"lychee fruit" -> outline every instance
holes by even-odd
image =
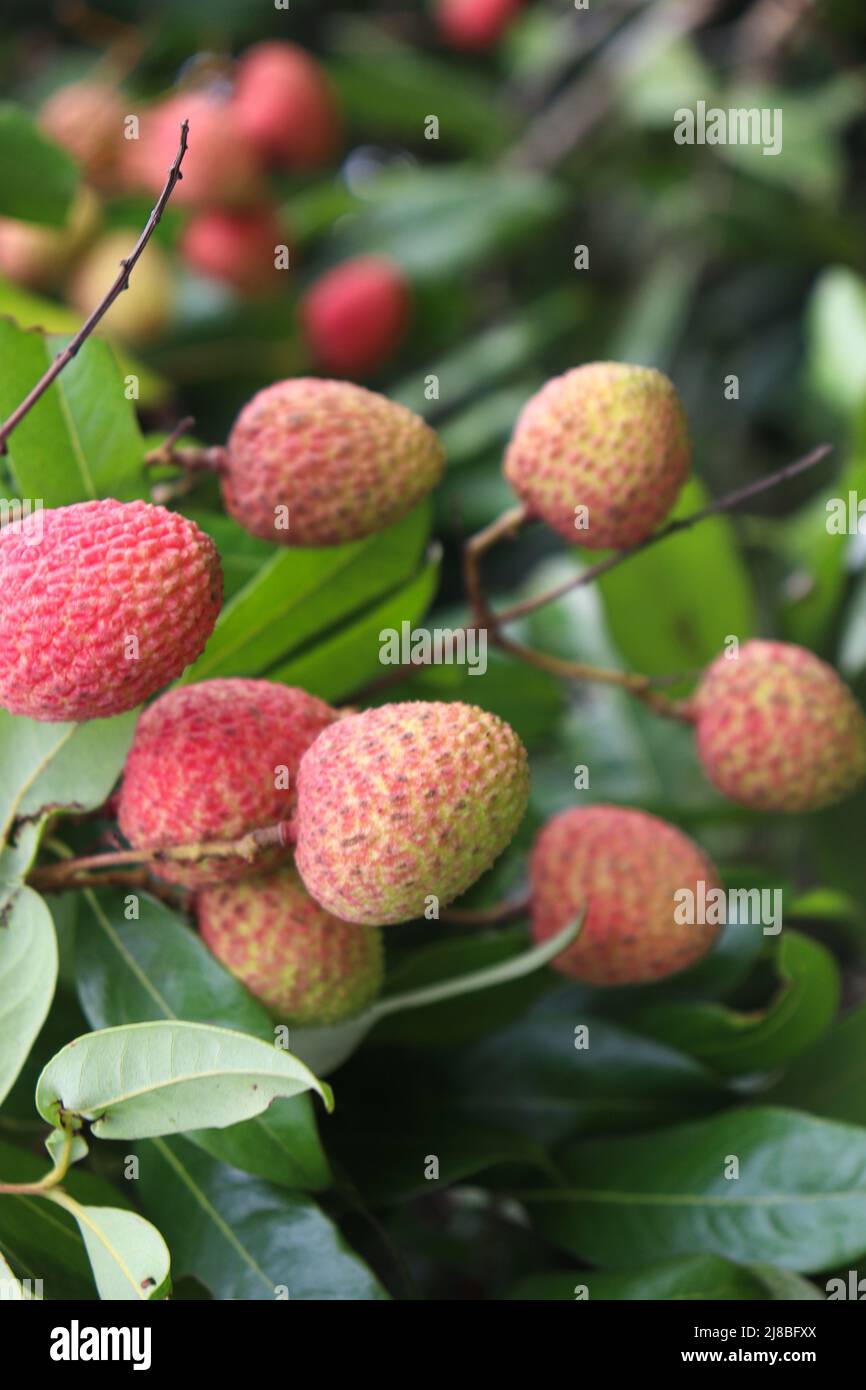
[[[16,283],[32,289],[53,287],[61,281],[70,264],[82,253],[96,232],[99,224],[100,209],[97,197],[87,185],[82,185],[73,201],[66,223],[61,227],[50,227],[8,218],[0,218],[0,272]]]
[[[132,344],[145,343],[160,335],[166,327],[171,316],[174,281],[168,259],[159,246],[151,242],[130,275],[128,287],[112,304],[100,324],[100,331]],[[123,231],[114,230],[97,240],[74,269],[68,288],[69,302],[84,316],[89,315],[102,300],[121,269],[121,262],[128,257],[137,242],[139,233],[131,229]]]
[[[405,335],[411,313],[411,294],[408,281],[399,266],[385,257],[364,256],[348,260],[322,275],[303,296],[300,308],[301,321],[308,344],[316,360],[324,369],[352,376],[370,372],[390,357]]]
[[[142,714],[126,761],[118,808],[120,830],[134,848],[148,850],[206,842],[236,840],[250,831],[288,821],[295,807],[297,770],[302,755],[321,731],[338,716],[327,704],[302,690],[264,680],[226,677],[178,687],[163,694]],[[255,873],[282,857],[278,848],[250,864],[240,859],[209,858],[189,865],[160,860],[157,870],[161,878],[195,887]]]
[[[345,921],[377,926],[422,916],[435,899],[443,907],[471,886],[509,844],[525,811],[529,791],[526,752],[513,730],[495,715],[463,703],[413,702],[385,705],[348,716],[324,731],[300,761],[296,823],[296,863],[307,889],[322,906]]]
[[[232,109],[239,129],[265,162],[281,168],[313,169],[322,165],[335,155],[341,134],[341,119],[336,100],[325,73],[319,64],[301,48],[289,43],[274,41],[257,44],[249,49],[238,61]]]
[[[144,113],[140,122],[139,138],[126,141],[126,175],[130,184],[154,195],[162,191],[178,151],[182,121],[189,119],[188,147],[182,165],[182,178],[171,195],[173,204],[196,207],[237,204],[255,199],[261,187],[260,167],[255,151],[239,127],[233,104],[213,90],[198,90],[171,96]]]
[[[47,98],[39,114],[39,125],[48,136],[68,151],[80,165],[86,176],[101,186],[112,183],[122,149],[124,108],[120,92],[110,83],[96,79],[87,79],[60,87]]]
[[[244,294],[257,295],[265,293],[279,283],[281,273],[277,265],[278,248],[286,246],[285,232],[274,210],[267,206],[247,209],[209,209],[196,214],[188,224],[180,240],[180,250],[187,264],[196,271],[225,283]]]
[[[697,962],[710,948],[718,932],[717,924],[677,922],[676,915],[684,890],[693,893],[696,919],[708,893],[721,887],[716,869],[695,843],[675,827],[645,812],[608,805],[568,809],[550,819],[536,838],[530,861],[533,936],[539,943],[549,939],[587,909],[579,937],[552,962],[557,971],[590,986],[645,984],[667,977]]]
[[[196,913],[201,936],[218,960],[280,1021],[299,1026],[333,1025],[366,1009],[380,994],[383,977],[383,949],[380,931],[342,922],[319,906],[306,891],[294,866],[286,865],[275,872],[204,890],[196,896]]]
[[[496,44],[522,7],[523,0],[436,0],[435,13],[438,28],[444,40],[456,48],[467,50],[484,50]]]
[[[124,503],[108,499],[34,512],[0,530],[0,704],[11,713],[47,721],[81,721],[111,716],[135,707],[173,679],[200,655],[219,614],[222,589],[220,561],[212,541],[187,517],[140,501]]]
[[[866,780],[866,720],[859,704],[835,671],[811,652],[796,645],[773,641],[754,640],[744,643],[736,656],[720,655],[705,672],[689,706],[695,722],[698,754],[707,776],[723,794],[744,805],[761,811],[798,813],[818,810],[851,795]]]
[[[258,392],[240,412],[229,437],[221,482],[226,509],[247,531],[262,538],[295,546],[331,546],[359,539],[398,521],[430,491],[442,475],[444,456],[436,434],[411,410],[352,383],[297,377],[277,383]]]
[[[655,369],[616,363],[595,363],[576,368],[548,382],[523,408],[505,456],[504,473],[532,516],[540,518],[568,541],[591,549],[631,547],[650,535],[669,512],[690,469],[690,448],[685,413],[673,384]]]

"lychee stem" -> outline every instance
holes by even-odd
[[[531,904],[531,897],[529,891],[525,891],[518,896],[505,899],[487,909],[455,908],[451,907],[442,909],[439,920],[454,925],[479,926],[492,925],[522,917],[528,912]]]
[[[8,438],[75,355],[120,294],[127,289],[131,273],[146,247],[178,182],[182,179],[181,165],[187,150],[188,132],[188,120],[181,123],[179,148],[163,189],[133,250],[121,263],[121,269],[105,295],[64,349],[56,356],[47,370],[7,420],[0,425],[0,455],[6,454]]]

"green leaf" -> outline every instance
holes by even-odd
[[[351,1250],[311,1198],[248,1177],[216,1161],[183,1140],[156,1140],[139,1148],[141,1203],[165,1234],[171,1248],[176,1277],[191,1273],[220,1300],[370,1300],[388,1297],[371,1272]]]
[[[795,1299],[821,1299],[821,1294],[807,1281],[780,1271],[785,1281],[776,1295],[769,1292],[766,1279],[758,1273],[760,1267],[737,1265],[714,1254],[698,1254],[664,1260],[621,1271],[573,1270],[534,1275],[520,1282],[507,1296],[512,1300],[578,1301],[582,1300],[651,1301],[667,1300],[688,1301]]]
[[[139,714],[135,710],[108,720],[95,720],[84,724],[39,722],[11,715],[0,709],[0,766],[4,767],[0,791],[0,843],[7,846],[0,858],[0,883],[13,886],[19,884],[32,864],[47,817],[65,809],[79,813],[95,809],[105,801],[121,772]]]
[[[53,1163],[56,1167],[64,1154],[68,1140],[67,1133],[60,1129],[54,1129],[45,1140],[45,1146]],[[89,1151],[89,1146],[83,1136],[76,1134],[72,1139],[69,1156],[69,1164],[74,1164],[85,1158]]]
[[[176,1019],[215,1024],[273,1041],[273,1022],[263,1007],[222,966],[195,933],[188,929],[166,905],[144,897],[138,899],[138,917],[127,919],[125,898],[117,892],[84,895],[89,910],[81,914],[76,941],[76,983],[81,1004],[91,1026],[96,1029],[160,1019]],[[328,1186],[330,1178],[309,1095],[275,1100],[264,1114],[222,1130],[208,1129],[191,1132],[186,1137],[237,1168],[292,1187],[316,1191]]]
[[[866,1127],[866,1003],[849,1013],[791,1067],[768,1095],[772,1103],[797,1106],[813,1114]]]
[[[22,1286],[11,1267],[0,1252],[0,1299],[12,1301],[23,1301],[27,1297]]]
[[[398,630],[405,620],[413,626],[423,618],[433,600],[439,581],[438,551],[434,558],[397,592],[377,606],[272,672],[272,678],[307,690],[332,703],[342,700],[383,675],[389,669],[382,666],[379,657],[381,633],[385,628]]]
[[[321,633],[331,631],[415,573],[424,551],[430,523],[430,507],[426,502],[397,524],[384,531],[345,546],[310,549],[272,549],[273,557],[224,608],[204,654],[183,676],[184,683],[219,676],[260,676],[291,654],[304,648]]]
[[[810,377],[815,388],[828,404],[845,416],[861,407],[866,394],[866,283],[862,276],[845,266],[830,266],[821,271],[813,287],[807,313]]]
[[[314,1088],[330,1106],[330,1092],[294,1056],[279,1048],[238,1032],[185,1022],[155,1022],[104,1029],[73,1040],[45,1066],[37,1084],[36,1104],[41,1116],[55,1126],[63,1116],[91,1121],[91,1132],[98,1138],[139,1138],[207,1127],[220,1128],[261,1113],[278,1096],[291,1096]]]
[[[496,252],[525,240],[528,235],[551,221],[562,205],[562,192],[550,179],[536,172],[499,168],[494,172],[452,166],[448,168],[385,174],[365,183],[365,208],[336,229],[329,242],[333,259],[339,261],[371,251],[397,262],[415,281],[463,274]]]
[[[34,501],[40,498],[46,507],[56,507],[98,497],[110,496],[125,500],[143,495],[142,478],[144,448],[132,401],[127,399],[120,367],[111,347],[97,338],[90,338],[16,429],[9,440],[8,458],[20,497]],[[9,319],[0,319],[0,414],[6,418],[34,386],[68,340],[21,327]]]
[[[642,1137],[574,1143],[559,1158],[564,1183],[560,1191],[524,1195],[540,1230],[558,1245],[597,1264],[620,1267],[683,1254],[715,1253],[740,1263],[759,1261],[806,1273],[857,1260],[866,1250],[866,1131],[778,1108],[734,1109],[714,1117]],[[739,1177],[725,1178],[733,1158],[738,1160]]]
[[[84,1207],[60,1191],[51,1191],[46,1198],[67,1210],[78,1225],[100,1297],[121,1301],[149,1301],[155,1298],[165,1298],[170,1290],[170,1273],[171,1260],[167,1245],[156,1228],[135,1212],[129,1212],[119,1207]]]
[[[773,998],[766,1009],[743,1013],[720,1004],[706,1003],[663,1006],[637,1013],[634,1024],[641,1031],[686,1052],[727,1076],[773,1069],[809,1047],[830,1025],[838,1007],[840,988],[839,973],[832,956],[823,946],[788,928],[780,939],[775,965],[779,983]]]
[[[166,1297],[169,1291],[170,1254],[164,1239],[156,1228],[138,1214],[117,1208],[80,1205],[63,1192],[55,1190],[47,1194],[47,1199],[62,1207],[72,1215],[78,1225],[93,1272],[100,1298],[104,1300],[131,1301],[147,1301]]]
[[[47,1015],[54,993],[58,967],[57,943],[51,914],[42,899],[32,889],[24,888],[17,895],[6,920],[0,924],[0,1104],[7,1095],[27,1057]]]
[[[5,102],[0,105],[0,215],[60,227],[65,220],[78,182],[78,169],[71,157],[40,132],[29,115],[21,107]]]
[[[601,578],[600,582],[610,633],[630,668],[655,676],[699,670],[721,651],[726,635],[734,633],[744,640],[755,632],[755,610],[748,576],[728,517],[715,517],[653,546]],[[706,504],[706,493],[694,479],[683,490],[670,518],[688,515]]]

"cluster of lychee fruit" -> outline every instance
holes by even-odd
[[[140,716],[118,798],[119,829],[159,877],[192,893],[202,935],[216,955],[277,1014],[295,1023],[330,1023],[366,1007],[382,984],[381,927],[438,913],[477,881],[513,839],[528,802],[526,751],[512,729],[494,714],[459,702],[397,702],[359,711],[333,709],[312,694],[263,680],[233,678],[178,685],[159,696]],[[101,500],[40,512],[0,532],[0,705],[42,720],[85,720],[118,714],[148,700],[198,658],[216,622],[221,602],[221,568],[214,544],[186,517],[146,502]],[[221,479],[226,508],[251,533],[300,546],[336,545],[364,537],[393,523],[435,486],[444,464],[437,434],[409,410],[352,383],[299,377],[265,388],[243,408],[223,452]],[[531,858],[533,932],[544,941],[586,910],[582,934],[555,962],[565,974],[593,985],[646,983],[683,969],[709,950],[717,928],[675,921],[676,892],[707,893],[720,885],[714,865],[680,830],[640,811],[596,805],[559,814],[540,831]],[[591,544],[628,547],[652,532],[668,511],[690,465],[683,409],[669,380],[649,369],[608,363],[581,367],[547,384],[524,409],[507,452],[506,471],[531,513],[573,540],[569,519],[588,500]],[[846,797],[866,779],[866,720],[852,694],[832,669],[803,647],[752,640],[712,663],[686,705],[705,772],[722,793],[757,811],[808,812]]]
[[[80,165],[83,180],[64,227],[56,229],[0,218],[0,273],[29,288],[64,288],[70,304],[85,315],[95,308],[138,238],[136,230],[115,227],[100,235],[104,200],[114,195],[145,194],[154,199],[160,194],[179,147],[181,122],[189,120],[189,144],[172,202],[187,211],[176,248],[186,267],[247,297],[268,297],[279,293],[296,258],[273,179],[275,173],[299,177],[325,166],[338,155],[344,133],[340,104],[323,68],[311,54],[292,42],[274,41],[254,45],[229,66],[204,74],[205,84],[176,92],[139,110],[134,101],[104,77],[84,80],[58,88],[38,113],[43,132],[67,150]],[[401,268],[389,258],[369,255],[353,257],[318,276],[303,294],[299,306],[300,333],[312,362],[325,369],[359,376],[375,369],[403,339],[411,315],[411,285]],[[163,243],[154,244],[107,319],[106,331],[128,342],[143,343],[162,334],[170,321],[177,284],[172,260]]]

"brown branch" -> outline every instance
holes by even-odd
[[[746,501],[808,470],[824,459],[832,450],[831,444],[822,444],[805,456],[777,471],[731,492],[686,517],[675,519],[634,546],[614,553],[586,569],[548,592],[525,600],[491,617],[495,624],[507,623],[527,615],[570,592],[593,582],[628,559],[676,533],[683,531],[712,516],[730,511]]]
[[[189,891],[158,880],[145,867],[130,869],[117,869],[96,873],[80,872],[61,882],[49,871],[57,866],[38,866],[28,876],[27,881],[30,886],[43,893],[56,893],[75,889],[117,887],[144,891],[173,907],[186,908],[190,897]]]
[[[195,426],[195,417],[187,416],[178,421],[162,443],[145,455],[145,467],[171,466],[174,460],[175,448],[181,438]]]
[[[165,185],[132,252],[121,263],[121,270],[101,302],[91,313],[66,347],[55,358],[46,372],[16,409],[0,427],[0,455],[6,454],[8,438],[61,372],[76,355],[85,341],[121,293],[127,289],[130,275],[151,237],[175,187],[182,178],[181,166],[187,150],[188,121],[184,120],[180,128],[180,144]]]
[[[128,849],[67,859],[55,864],[38,866],[27,879],[29,883],[46,891],[55,891],[78,886],[81,875],[93,870],[105,870],[111,873],[122,866],[140,864],[157,866],[162,862],[195,864],[205,859],[240,859],[252,864],[271,848],[288,849],[293,841],[293,829],[289,822],[280,823],[252,831],[234,841],[208,841],[146,850]],[[107,878],[100,877],[100,882],[108,882]]]

